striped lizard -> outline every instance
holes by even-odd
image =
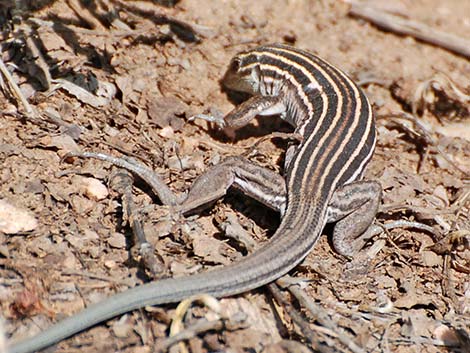
[[[283,176],[254,164],[241,157],[229,157],[196,179],[185,200],[179,203],[169,189],[155,176],[149,177],[144,167],[133,163],[122,165],[144,178],[156,180],[161,203],[172,204],[177,211],[184,215],[223,196],[231,186],[281,213],[281,222],[276,232],[263,247],[235,263],[225,267],[187,277],[160,280],[135,287],[114,295],[54,325],[35,336],[8,346],[11,353],[33,352],[49,346],[101,322],[144,306],[178,302],[196,294],[206,293],[218,297],[239,294],[267,284],[284,275],[302,261],[315,245],[326,223],[335,222],[332,244],[338,253],[351,257],[362,247],[368,236],[368,231],[377,211],[381,196],[381,185],[374,181],[362,181],[362,174],[374,151],[376,134],[372,109],[365,95],[346,74],[313,54],[285,45],[276,44],[257,47],[233,57],[224,79],[225,86],[230,89],[250,93],[251,97],[221,119],[214,119],[220,126],[236,128],[246,125],[255,117],[278,115],[294,127],[294,133],[302,137],[301,141],[291,144],[286,152]],[[103,155],[89,155],[98,158],[113,161]]]

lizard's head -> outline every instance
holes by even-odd
[[[228,89],[252,94],[258,92],[260,77],[260,73],[258,55],[256,55],[254,51],[241,52],[232,59],[223,79],[223,84]]]

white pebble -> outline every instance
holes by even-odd
[[[35,217],[31,215],[29,211],[15,206],[11,204],[4,200],[0,199],[0,232],[8,234],[14,234],[32,231],[38,227],[38,223]]]
[[[90,199],[98,201],[103,199],[107,197],[109,193],[107,188],[102,182],[97,179],[93,178],[84,178],[82,183],[84,190],[84,194]]]

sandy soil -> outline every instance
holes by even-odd
[[[469,352],[470,312],[469,186],[470,162],[470,60],[415,39],[383,31],[367,22],[348,15],[349,4],[339,1],[260,0],[242,1],[184,0],[169,8],[149,2],[101,0],[86,8],[78,1],[23,2],[16,10],[8,2],[0,7],[2,58],[34,111],[30,115],[4,83],[0,97],[0,300],[7,338],[17,339],[33,334],[101,299],[159,276],[182,276],[228,264],[251,251],[251,243],[261,244],[273,234],[279,222],[279,215],[233,192],[196,217],[174,220],[145,183],[138,179],[133,186],[133,198],[149,242],[155,247],[158,275],[145,268],[137,255],[119,189],[113,184],[115,169],[108,163],[90,159],[62,158],[70,151],[89,151],[131,156],[157,171],[172,190],[182,194],[205,169],[227,156],[244,154],[254,162],[280,172],[286,139],[267,139],[251,148],[261,137],[275,131],[290,131],[279,119],[261,119],[229,136],[203,121],[188,121],[192,115],[214,109],[227,113],[234,106],[218,82],[235,53],[262,43],[283,42],[312,51],[347,72],[362,86],[377,111],[378,147],[365,177],[380,181],[385,192],[377,224],[406,220],[431,226],[433,231],[401,227],[379,234],[356,259],[348,260],[335,253],[329,243],[330,227],[310,255],[291,275],[308,280],[303,289],[318,308],[315,314],[285,291],[281,292],[287,304],[277,303],[266,288],[219,301],[224,315],[232,320],[241,312],[247,321],[233,330],[216,326],[171,348],[175,352],[233,352],[350,352],[353,345],[363,352]],[[56,352],[147,352],[163,350],[175,305],[134,311],[59,343]],[[375,6],[467,39],[470,28],[470,1],[404,0],[399,2],[373,1]],[[212,310],[196,305],[187,312],[183,326],[190,328],[205,320],[221,322]],[[304,328],[293,322],[293,310],[300,311]],[[404,112],[418,122],[396,117]],[[243,238],[238,240],[225,236],[236,233]]]

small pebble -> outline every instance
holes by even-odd
[[[109,193],[107,188],[102,182],[97,179],[93,178],[84,178],[82,183],[84,190],[83,190],[85,195],[90,199],[98,201],[101,200],[105,199],[108,195]]]
[[[14,234],[32,231],[38,227],[38,223],[35,217],[31,215],[29,211],[15,206],[11,204],[4,200],[0,199],[0,232],[8,234]]]
[[[111,247],[120,249],[125,248],[126,244],[126,240],[124,235],[116,232],[117,233],[113,233],[107,240],[108,243]]]

